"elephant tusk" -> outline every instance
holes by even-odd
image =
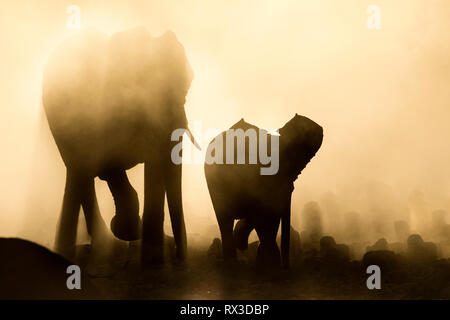
[[[186,132],[194,146],[199,150],[201,150],[201,147],[200,146],[195,139],[194,136],[189,128],[186,128]]]

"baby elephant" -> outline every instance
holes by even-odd
[[[281,248],[283,266],[289,267],[290,212],[291,202],[291,195],[294,189],[294,181],[320,148],[323,138],[323,128],[308,118],[296,115],[279,130],[277,135],[271,135],[255,126],[247,123],[242,119],[228,130],[217,136],[208,147],[205,169],[206,180],[221,233],[224,260],[236,259],[236,249],[247,250],[249,233],[255,228],[260,241],[256,262],[258,266],[280,265],[280,252],[276,242],[276,238],[281,219]],[[233,231],[234,219],[239,220]],[[269,166],[273,169],[264,171]]]

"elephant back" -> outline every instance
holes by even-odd
[[[266,167],[270,165],[263,165],[260,158],[260,129],[262,134],[266,135],[267,150],[271,150],[271,135],[266,131],[241,119],[227,130],[221,133],[210,142],[207,153],[208,154],[214,153],[222,151],[220,157],[215,156],[214,162],[210,163],[206,162],[204,167],[207,183],[210,193],[227,194],[230,198],[239,199],[245,199],[245,201],[237,201],[235,204],[240,208],[241,202],[245,202],[249,199],[265,199],[270,200],[272,196],[283,189],[283,182],[280,178],[278,173],[271,175],[261,175],[261,167]],[[250,135],[246,136],[244,140],[236,138],[231,135],[227,137],[227,132],[237,132],[237,130],[243,130],[240,132],[254,132],[255,136],[254,140],[255,146],[250,147]],[[227,143],[233,147],[233,159],[232,163],[227,163]],[[245,150],[245,164],[238,163],[238,150]],[[256,159],[256,163],[250,163],[251,153]],[[275,191],[273,187],[275,185],[279,186]],[[265,205],[270,206],[269,200]],[[211,148],[216,148],[213,152]]]
[[[185,54],[184,48],[173,33],[169,31],[159,37],[153,37],[145,27],[138,27],[113,34],[109,42],[106,62],[105,81],[102,102],[107,114],[109,124],[123,123],[125,115],[134,127],[141,125],[153,128],[152,132],[172,131],[178,128],[186,128],[187,122],[184,107],[185,99],[193,77],[193,73]],[[164,137],[156,137],[160,139]]]
[[[169,31],[159,37],[154,37],[142,26],[113,34],[111,37],[96,30],[86,30],[64,41],[55,50],[45,68],[43,83],[43,102],[50,128],[57,144],[66,166],[92,170],[95,174],[106,166],[131,167],[145,159],[145,155],[154,143],[170,142],[170,133],[175,129],[188,127],[184,108],[185,98],[193,76],[183,47],[174,34]]]
[[[93,147],[94,137],[98,135],[99,123],[102,118],[99,108],[104,75],[104,58],[107,50],[108,35],[95,30],[87,30],[81,32],[77,35],[64,40],[54,51],[45,67],[43,81],[43,105],[51,131],[66,165],[71,165],[71,159],[80,158],[88,159]]]

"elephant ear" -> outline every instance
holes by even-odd
[[[164,49],[166,66],[170,72],[172,79],[177,86],[175,86],[179,89],[183,89],[182,92],[185,97],[192,82],[194,74],[191,66],[187,58],[185,50],[183,46],[179,41],[174,32],[169,30],[162,35],[161,38],[162,45]]]
[[[186,101],[186,97],[193,79],[193,70],[187,58],[185,50],[183,46],[179,41],[175,34],[171,31],[167,31],[159,38],[162,54],[161,68],[162,66],[166,79],[167,93],[173,103],[172,108],[168,110],[171,113],[170,117],[175,120],[176,126],[178,128],[184,128],[188,129],[187,124],[188,124],[184,106]]]
[[[288,174],[296,177],[307,164],[314,156],[321,146],[323,138],[323,131],[322,127],[313,121],[306,117],[296,114],[293,118],[286,123],[283,127],[279,129],[280,139],[280,155],[285,159],[282,159],[282,165],[288,173]]]
[[[145,111],[151,111],[147,114],[156,113],[158,110],[160,91],[160,81],[157,81],[161,72],[159,71],[157,58],[160,55],[155,48],[154,39],[146,29],[141,27],[131,29],[122,31],[114,34],[110,37],[108,49],[104,87],[104,104],[110,114],[121,114],[124,108],[128,109],[130,114],[139,114]]]
[[[132,109],[130,113],[143,115],[148,124],[161,127],[169,131],[179,128],[187,128],[187,120],[184,108],[185,99],[193,77],[193,73],[188,61],[183,47],[173,32],[169,31],[159,37],[153,37],[145,27],[138,27],[113,34],[109,43],[107,76],[105,78],[105,98],[107,102],[108,110],[127,108]]]

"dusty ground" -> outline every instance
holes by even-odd
[[[345,261],[323,258],[293,258],[291,270],[275,270],[269,273],[262,273],[257,271],[253,262],[255,257],[251,254],[241,255],[239,262],[231,265],[224,265],[220,256],[215,252],[208,254],[206,248],[189,248],[189,256],[185,264],[178,264],[170,258],[170,252],[166,252],[169,260],[164,266],[147,269],[140,268],[138,253],[138,245],[133,245],[121,256],[102,270],[101,265],[87,259],[84,265],[90,275],[90,279],[105,297],[116,299],[450,299],[450,260],[441,260],[420,264],[413,264],[400,259],[395,267],[387,266],[382,270],[382,290],[368,290],[366,286],[367,274],[366,269],[361,261]]]
[[[78,246],[76,261],[68,261],[29,242],[15,242],[14,248],[2,239],[0,250],[2,265],[0,271],[0,280],[8,285],[2,287],[0,298],[47,298],[146,299],[450,299],[450,261],[442,259],[426,263],[414,264],[399,258],[398,265],[382,268],[382,290],[368,290],[366,286],[367,275],[363,263],[358,261],[347,261],[318,257],[304,258],[298,257],[293,259],[290,271],[275,270],[269,274],[262,274],[255,269],[252,253],[240,256],[240,262],[225,266],[217,252],[208,253],[207,247],[189,248],[189,255],[186,262],[182,264],[176,263],[172,257],[171,249],[167,250],[167,261],[163,266],[145,269],[140,268],[139,257],[139,243],[123,245],[111,256],[94,254],[89,245]],[[65,268],[68,263],[75,263],[80,266],[83,274],[83,287],[80,293],[67,290],[65,282],[66,277]],[[23,274],[28,274],[25,280]]]

